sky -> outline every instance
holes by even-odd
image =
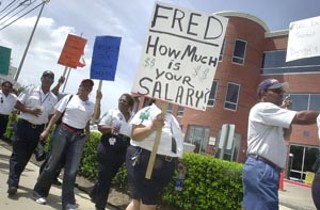
[[[45,6],[17,81],[23,85],[40,85],[40,77],[43,71],[49,69],[55,72],[57,81],[64,71],[65,67],[57,63],[68,34],[80,35],[88,40],[84,51],[85,67],[72,70],[65,87],[65,93],[76,93],[81,80],[90,77],[90,67],[95,37],[99,36],[108,35],[122,37],[115,81],[103,81],[102,90],[103,97],[101,106],[102,112],[117,107],[117,101],[122,93],[130,93],[139,64],[141,53],[150,23],[153,8],[156,1],[151,0],[69,0],[50,0]],[[320,16],[320,0],[270,0],[266,1],[252,0],[162,0],[161,2],[200,12],[215,13],[223,11],[234,11],[246,13],[254,16],[264,21],[271,31],[288,30],[290,22],[313,17]],[[18,67],[20,63],[32,30],[39,12],[39,8],[1,31],[0,32],[0,45],[11,49],[12,66]],[[95,85],[90,97],[94,102],[99,81],[95,80]],[[0,10],[12,0],[0,0]]]

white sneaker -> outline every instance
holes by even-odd
[[[34,201],[37,203],[42,205],[46,204],[47,201],[46,198],[42,197],[38,198]]]

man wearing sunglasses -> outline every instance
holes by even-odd
[[[247,142],[247,159],[244,166],[243,173],[243,209],[247,210],[262,209],[267,209],[278,210],[278,193],[280,172],[284,169],[286,161],[286,151],[285,140],[290,134],[292,124],[305,125],[315,124],[319,113],[315,111],[293,111],[288,109],[292,103],[286,97],[283,101],[283,95],[288,89],[288,83],[281,83],[275,79],[266,79],[259,84],[257,92],[259,98],[259,102],[251,108],[249,115]]]

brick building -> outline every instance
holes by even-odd
[[[220,60],[213,83],[206,111],[199,111],[174,105],[169,108],[178,119],[185,135],[185,141],[196,145],[196,152],[208,154],[225,159],[244,163],[246,156],[247,124],[249,110],[258,101],[256,90],[259,83],[266,78],[275,78],[282,82],[289,82],[290,88],[289,93],[293,101],[293,110],[320,110],[320,58],[304,59],[287,63],[285,62],[288,36],[288,29],[281,31],[270,31],[265,23],[256,17],[244,13],[234,12],[222,12],[217,14],[229,18],[227,30],[223,48],[221,52]],[[319,152],[319,141],[317,135],[317,127],[313,126],[293,126],[293,131],[289,141],[287,142],[288,152],[292,158],[288,158],[287,171],[287,177],[303,180],[306,171],[310,171],[311,166]],[[223,140],[227,130],[234,130],[234,135]]]

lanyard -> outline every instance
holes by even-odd
[[[44,99],[42,101],[42,95],[40,91],[40,102],[42,106],[44,102],[45,102],[48,97],[50,92],[49,92],[46,94]]]

